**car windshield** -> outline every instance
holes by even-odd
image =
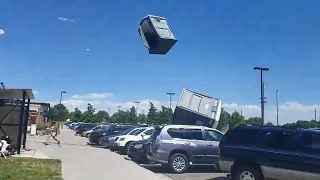
[[[141,129],[136,129],[138,130],[132,133],[129,134],[131,135],[138,135],[147,129],[145,128],[139,128]]]
[[[110,125],[104,125],[106,126],[102,126],[102,129],[106,131],[109,131],[111,127]]]
[[[119,134],[120,135],[126,135],[133,130],[133,128],[129,128],[131,129],[128,129]]]

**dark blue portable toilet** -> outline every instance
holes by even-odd
[[[167,53],[174,45],[177,41],[170,29],[167,22],[165,18],[157,16],[151,15],[149,15],[146,17],[140,22],[139,27],[139,33],[145,47],[147,47],[149,51],[149,54],[167,54]]]

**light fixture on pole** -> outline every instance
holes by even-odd
[[[135,102],[136,104],[136,111],[137,117],[139,115],[138,112],[138,104],[141,102],[137,101]]]
[[[264,107],[265,103],[264,90],[263,73],[263,71],[269,71],[269,68],[257,67],[255,67],[254,70],[259,70],[260,72],[260,84],[261,98],[260,96],[261,100],[261,117],[262,121],[261,124],[263,127],[264,123]]]
[[[62,94],[68,93],[65,91],[61,91],[60,96],[60,103],[59,103],[61,106],[62,102]]]
[[[279,126],[279,114],[278,101],[278,94],[279,90],[276,90],[276,99],[277,113],[277,126]]]
[[[120,111],[120,108],[123,106],[118,105],[117,108],[118,106],[118,111]]]
[[[172,96],[176,94],[171,92],[170,92],[166,93],[169,95],[170,101],[170,108],[172,111],[171,106]]]

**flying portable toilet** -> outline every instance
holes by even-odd
[[[145,47],[149,49],[149,54],[163,54],[161,55],[167,54],[167,53],[174,45],[177,41],[170,29],[166,20],[164,17],[155,16],[153,15],[149,15],[146,17],[140,22],[139,27],[139,33]]]

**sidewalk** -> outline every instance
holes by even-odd
[[[62,162],[62,174],[64,180],[75,180],[73,179],[82,180],[92,179],[103,180],[107,179],[110,180],[129,180],[133,179],[146,180],[166,180],[171,179],[161,174],[156,174],[144,168],[129,160],[124,159],[124,157],[107,149],[94,147],[87,145],[87,138],[75,136],[73,131],[63,130],[58,138],[61,142],[60,146],[51,139],[51,143],[47,145],[42,144],[46,140],[46,136],[36,137],[28,137],[27,142],[27,147],[36,149],[34,157],[39,157],[56,159],[60,159]]]

